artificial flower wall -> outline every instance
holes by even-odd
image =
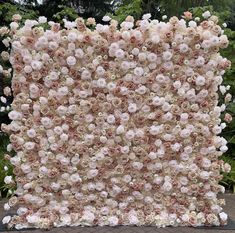
[[[10,36],[11,52],[3,52],[2,56],[5,60],[9,58],[13,68],[12,88],[14,99],[9,116],[12,121],[9,125],[2,124],[2,130],[10,135],[9,150],[13,149],[16,153],[14,157],[6,156],[14,166],[13,170],[15,177],[7,176],[4,181],[9,185],[17,184],[15,193],[4,206],[6,210],[13,206],[18,206],[16,216],[4,216],[3,223],[18,229],[31,227],[42,228],[85,225],[153,225],[157,227],[187,225],[195,226],[206,225],[224,225],[227,221],[227,214],[223,212],[224,199],[217,199],[217,193],[224,192],[224,188],[218,184],[222,177],[221,172],[228,172],[231,167],[218,158],[227,150],[226,140],[219,135],[226,124],[221,122],[220,115],[225,109],[225,104],[219,104],[219,88],[223,94],[230,88],[222,85],[222,76],[231,63],[220,55],[219,49],[228,46],[228,40],[218,23],[218,18],[207,13],[202,21],[173,18],[166,22],[151,19],[151,14],[144,15],[142,20],[135,21],[130,15],[119,26],[117,21],[104,16],[105,24],[97,24],[93,18],[86,19],[78,18],[73,22],[64,20],[64,27],[54,22],[46,22],[46,17],[41,17],[37,20],[27,20],[20,26],[20,16],[16,14],[9,28],[5,27],[0,29],[1,35]],[[226,102],[232,97],[227,93]],[[9,75],[8,70],[2,71]]]

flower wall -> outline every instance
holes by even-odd
[[[230,62],[219,54],[219,49],[227,47],[228,41],[221,28],[217,23],[217,17],[206,14],[202,22],[171,17],[167,23],[150,19],[150,14],[144,15],[142,20],[135,22],[132,16],[128,16],[119,26],[117,21],[104,16],[104,25],[95,23],[93,17],[86,20],[79,18],[74,22],[64,21],[64,27],[54,22],[46,22],[46,17],[41,17],[37,20],[27,20],[19,27],[19,16],[10,24],[10,30],[5,29],[11,36],[11,53],[5,53],[5,57],[10,59],[13,69],[12,87],[14,98],[9,116],[12,121],[9,125],[2,124],[2,130],[10,135],[11,147],[17,154],[13,157],[7,156],[14,167],[15,181],[9,176],[4,179],[7,184],[16,183],[15,195],[4,205],[6,210],[13,206],[18,206],[16,215],[4,217],[3,222],[18,229],[31,227],[42,228],[85,225],[153,225],[157,227],[187,225],[223,225],[227,223],[227,214],[223,212],[224,200],[216,197],[219,192],[224,192],[224,188],[217,183],[223,178],[219,171],[228,172],[231,167],[218,158],[227,150],[226,140],[218,135],[226,125],[220,120],[220,115],[225,109],[225,105],[220,103],[218,91],[225,71],[230,66]]]

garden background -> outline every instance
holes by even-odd
[[[223,50],[222,55],[229,59],[232,63],[232,67],[224,76],[224,86],[230,85],[230,92],[235,99],[235,19],[235,0],[74,0],[70,1],[64,0],[20,0],[16,1],[6,0],[0,0],[0,26],[9,25],[14,14],[20,14],[25,19],[33,19],[39,16],[44,16],[51,20],[58,22],[63,23],[62,19],[73,20],[80,16],[84,18],[94,17],[97,23],[101,23],[104,14],[116,19],[121,22],[125,19],[127,15],[132,15],[136,19],[140,19],[144,13],[151,13],[152,17],[156,19],[161,20],[167,16],[169,18],[174,15],[180,17],[186,11],[193,13],[193,18],[201,16],[203,12],[208,11],[218,16],[225,29],[225,33],[228,37],[230,42],[229,46]],[[225,173],[221,184],[225,186],[228,191],[235,192],[235,103],[235,100],[227,104],[227,112],[231,114],[234,118],[227,126],[221,135],[227,139],[228,143],[228,150],[221,158],[230,164],[232,168],[229,174]],[[8,136],[0,131],[0,193],[3,197],[11,195],[12,191],[4,182],[5,175],[12,175],[12,168],[8,160],[3,159],[7,151],[7,146],[9,142]],[[4,87],[9,86],[11,82],[12,69],[9,63],[3,61],[0,56],[0,63],[9,68],[9,76],[4,78],[0,72],[0,123],[9,123],[8,112],[11,110],[10,105],[12,100],[12,96],[5,96],[3,92]],[[2,41],[3,38],[0,38],[0,53],[6,49]],[[224,115],[221,116],[223,121]]]

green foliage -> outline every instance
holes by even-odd
[[[60,11],[56,13],[53,17],[53,18],[56,22],[60,22],[60,23],[64,22],[61,20],[66,19],[72,21],[76,19],[78,16],[77,12],[73,8],[61,5],[57,7],[61,10]]]
[[[159,17],[163,15],[167,15],[169,17],[182,15],[183,12],[186,11],[191,8],[191,9],[201,7],[201,8],[205,6],[213,6],[214,10],[218,12],[232,12],[232,7],[234,7],[235,0],[206,0],[208,1],[200,0],[149,0],[142,0],[142,5],[143,13],[150,13],[152,14],[154,18]],[[234,17],[232,13],[230,18]],[[233,21],[231,18],[231,23]]]
[[[78,15],[85,18],[94,17],[95,17],[97,22],[101,22],[102,18],[107,12],[112,13],[113,11],[113,6],[116,2],[118,0],[74,0],[70,1],[66,0],[42,0],[42,4],[41,5],[37,5],[36,8],[39,12],[41,15],[45,15],[49,20],[57,20],[61,21],[63,15],[64,16],[69,20],[73,19],[75,15]],[[35,0],[24,0],[26,1],[28,5],[32,2],[35,2]],[[57,15],[58,11],[60,15]],[[56,14],[56,18],[55,17]]]
[[[0,25],[9,25],[12,19],[12,16],[15,14],[20,14],[22,17],[23,21],[27,19],[34,19],[38,16],[38,12],[34,10],[28,9],[20,5],[16,4],[8,3],[4,3],[6,4],[0,4]]]
[[[234,194],[235,192],[235,159],[234,161],[235,155],[235,151],[231,150],[231,152],[224,155],[222,157],[223,160],[231,165],[231,172],[229,173],[224,173],[223,176],[223,181],[222,179],[221,184],[225,186],[228,189],[233,191]]]
[[[218,12],[214,10],[214,6],[210,5],[206,6],[198,7],[189,8],[189,10],[191,13],[192,11],[193,17],[197,17],[201,18],[202,14],[206,11],[212,12],[210,13],[217,16],[218,16],[219,20],[219,23],[220,25],[225,22],[229,20],[232,16],[232,12],[231,12],[228,10],[226,10]]]
[[[38,16],[38,12],[35,10],[28,8],[27,8],[16,3],[12,3],[9,2],[0,4],[0,26],[9,26],[9,25],[12,21],[12,16],[15,14],[20,14],[22,17],[22,22],[23,22],[27,19],[36,19]],[[0,75],[0,97],[3,93],[3,89],[5,86],[9,86],[11,83],[11,78],[5,78],[4,79],[2,75]],[[0,124],[4,122],[4,123],[9,121],[7,114],[9,112],[0,112]],[[10,68],[11,68],[11,66],[9,62],[4,62],[0,57],[0,64],[4,66],[5,69]],[[6,48],[1,42],[3,38],[0,37],[0,53],[6,50]],[[10,101],[11,103],[11,98],[7,98],[9,103]],[[0,102],[0,107],[5,105]]]
[[[235,55],[235,31],[233,31],[230,29],[226,29],[225,32],[226,36],[227,35],[230,42],[229,41],[229,46],[221,52],[222,55],[230,60],[232,63],[231,69],[227,71],[225,75],[224,76],[224,83],[231,86],[231,90],[230,91],[233,96],[235,96],[235,84],[234,80],[235,76]]]
[[[142,13],[142,1],[140,0],[130,0],[126,1],[123,1],[126,3],[122,5],[115,11],[115,16],[112,17],[120,22],[124,21],[127,16],[130,15],[131,15],[136,19],[140,18],[140,17]]]
[[[4,154],[7,153],[7,149],[6,151],[7,146],[9,143],[9,139],[6,135],[2,135],[1,133],[0,138],[0,195],[3,196],[7,196],[10,194],[8,190],[9,190],[9,188],[4,182],[4,180],[5,176],[10,175],[12,175],[12,166],[9,161],[4,159]],[[5,170],[6,166],[8,169],[9,170]]]

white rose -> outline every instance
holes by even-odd
[[[225,152],[228,150],[228,147],[225,145],[220,147],[220,151],[224,153]]]
[[[27,134],[30,138],[34,138],[36,135],[36,131],[33,129],[29,129],[31,130],[27,130]]]
[[[10,112],[9,113],[8,115],[11,120],[20,120],[22,118],[22,114],[21,113],[14,110]]]
[[[70,180],[74,183],[78,182],[79,180],[79,182],[82,181],[82,180],[79,175],[80,174],[74,173],[76,174],[72,174],[70,177]]]
[[[46,23],[47,22],[47,18],[45,16],[41,16],[38,18],[38,22],[41,24]]]
[[[188,25],[190,26],[188,27],[193,27],[193,28],[197,26],[197,23],[194,21],[189,21]]]
[[[137,111],[137,105],[134,103],[130,103],[128,107],[128,111],[131,113],[133,113]]]
[[[19,209],[18,207],[17,213],[19,216],[23,215],[27,213],[28,209],[24,207],[20,207]]]
[[[205,192],[205,197],[208,199],[215,199],[216,198],[216,194],[214,192],[210,191],[206,193]]]
[[[135,225],[139,223],[138,217],[135,215],[130,214],[128,218],[129,222],[131,225]]]
[[[12,176],[7,176],[4,178],[4,182],[7,184],[9,184],[13,182]]]
[[[96,177],[98,174],[98,170],[96,169],[92,169],[88,171],[87,176],[89,179]]]
[[[21,168],[24,173],[28,173],[31,172],[31,166],[28,164],[21,164]]]
[[[189,220],[189,215],[187,214],[183,214],[182,216],[182,220],[187,223]]]
[[[224,23],[221,25],[226,28],[228,26],[226,25],[228,24]]]
[[[68,65],[71,66],[75,65],[76,63],[76,58],[72,56],[69,56],[69,58],[68,56],[66,60]]]
[[[83,217],[82,215],[82,220],[87,221],[85,222],[92,223],[94,221],[95,217],[95,216],[92,212],[88,211],[85,211]]]
[[[6,103],[7,101],[7,99],[3,96],[1,96],[0,99],[2,103]]]
[[[172,184],[171,183],[166,181],[166,183],[165,181],[162,187],[162,191],[163,190],[167,192],[171,190],[172,188]]]
[[[2,220],[3,225],[4,224],[8,224],[10,222],[11,218],[11,216],[5,216]]]
[[[151,41],[155,44],[159,43],[160,42],[160,38],[159,35],[155,35],[151,37]]]
[[[205,12],[201,15],[205,18],[209,18],[211,15],[212,14],[208,11]]]
[[[226,221],[228,217],[228,216],[225,212],[221,212],[220,214],[219,212],[219,217],[220,217],[222,221]]]
[[[220,84],[219,89],[222,95],[224,95],[226,92],[227,91],[225,86],[221,85]]]
[[[117,225],[119,220],[118,219],[116,216],[111,216],[108,218],[109,224],[110,226],[114,226]]]
[[[68,41],[73,42],[75,42],[77,38],[77,34],[74,32],[70,32],[68,35]]]
[[[102,19],[102,21],[107,22],[111,20],[110,16],[104,16]]]
[[[71,223],[71,218],[69,214],[64,214],[66,215],[62,215],[60,218],[61,222],[62,220],[63,225],[70,225]]]
[[[11,22],[10,24],[10,28],[13,30],[16,30],[19,26],[19,24],[15,22]]]
[[[149,158],[152,159],[152,160],[157,158],[157,153],[155,152],[150,152],[148,155]]]
[[[9,209],[10,211],[10,205],[7,203],[5,203],[4,206],[4,210],[8,211]]]
[[[38,223],[40,219],[39,216],[35,215],[30,215],[26,217],[27,221],[30,223],[35,224],[33,223]]]
[[[151,18],[151,14],[149,13],[145,14],[142,16],[143,21],[144,20],[147,20]]]

